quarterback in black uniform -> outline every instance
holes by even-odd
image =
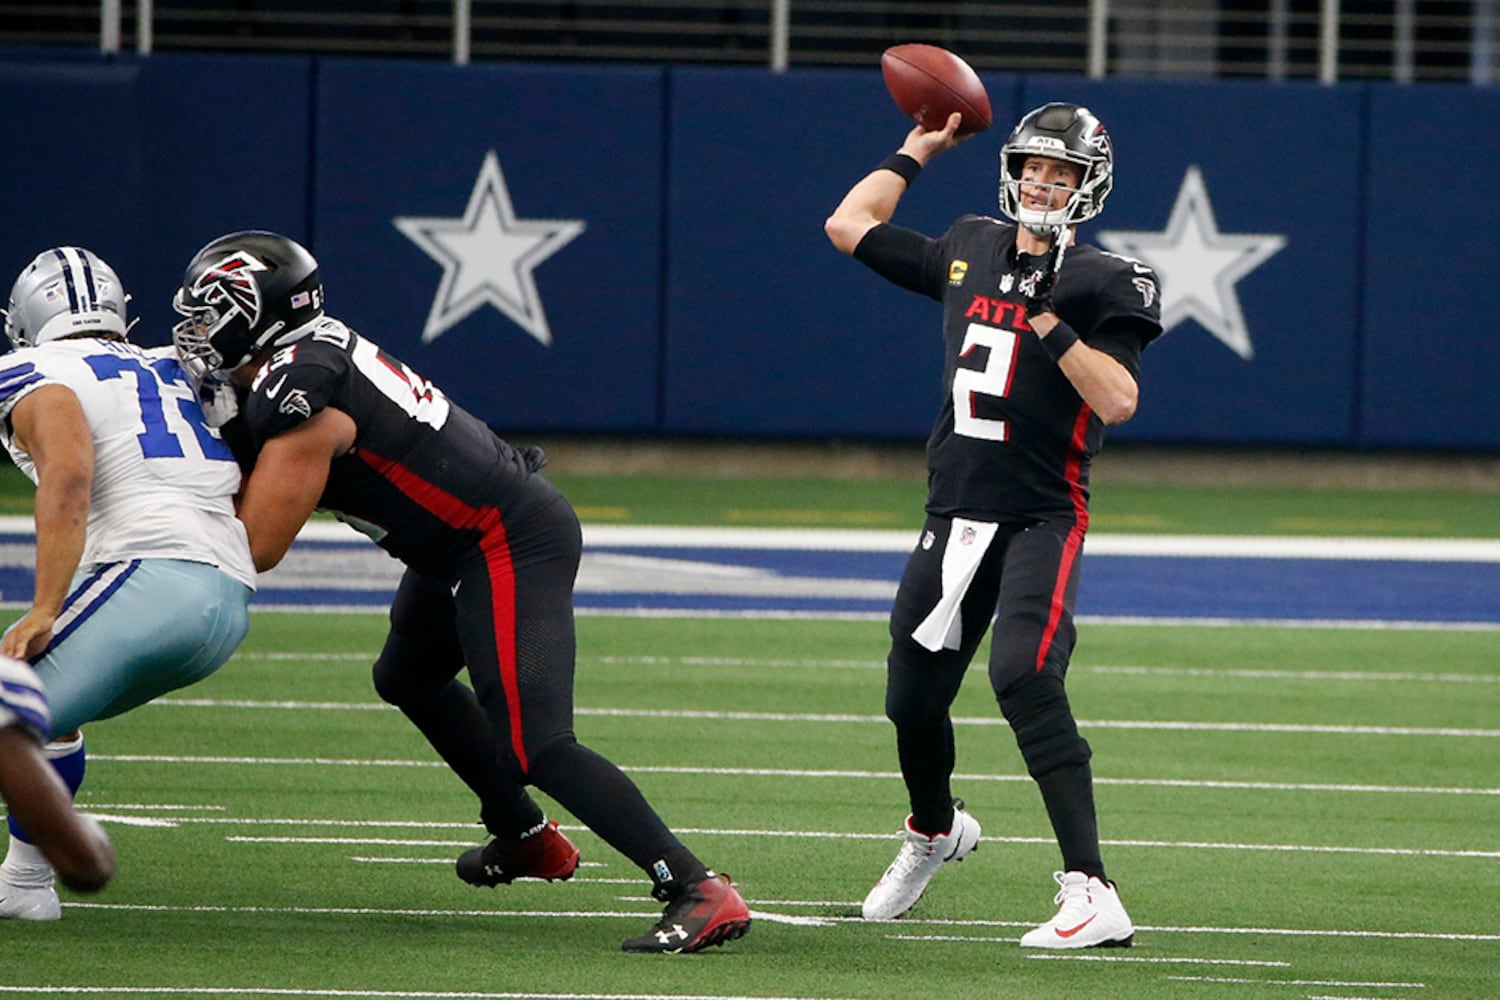
[[[572,729],[575,638],[572,595],[581,552],[580,523],[567,499],[540,473],[540,451],[514,448],[425,379],[323,310],[323,291],[315,259],[298,243],[272,232],[231,233],[208,244],[191,261],[173,306],[188,318],[173,330],[183,367],[201,384],[212,422],[221,422],[249,471],[239,505],[258,572],[276,566],[313,510],[326,509],[368,535],[407,566],[391,605],[391,630],[373,673],[379,695],[401,709],[481,801],[481,820],[494,840],[459,857],[456,873],[470,884],[492,886],[521,877],[567,879],[578,865],[578,850],[527,794],[527,784],[541,788],[651,877],[655,897],[667,904],[662,920],[644,935],[623,942],[627,952],[691,952],[741,936],[749,929],[750,913],[736,890],[683,846],[617,766],[577,742]],[[456,678],[466,666],[472,689]]]
[[[1067,948],[1130,944],[1135,931],[1101,860],[1087,743],[1078,732],[1063,686],[1075,635],[1073,609],[1088,511],[1089,469],[1107,426],[1124,422],[1136,411],[1140,353],[1161,332],[1158,282],[1152,270],[1138,262],[1072,243],[1076,225],[1097,216],[1113,182],[1110,136],[1093,113],[1077,105],[1052,102],[1023,116],[1000,153],[1000,208],[1011,221],[965,215],[936,240],[889,222],[903,193],[929,159],[957,144],[958,113],[940,130],[912,129],[897,152],[850,190],[824,226],[832,243],[893,283],[942,302],[945,361],[943,404],[927,444],[929,483],[925,529],[907,564],[891,615],[886,710],[896,727],[898,754],[911,805],[900,853],[863,902],[866,919],[892,919],[915,905],[939,867],[968,855],[979,843],[980,826],[949,789],[956,756],[949,708],[993,618],[989,679],[1028,768],[1039,788],[1063,856],[1055,917],[1021,936],[1022,947]]]

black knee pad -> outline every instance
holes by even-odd
[[[1011,726],[1029,773],[1034,778],[1039,778],[1063,766],[1086,764],[1091,759],[1091,749],[1077,729],[1061,678],[1043,673],[1024,682],[999,699],[1001,711]]]

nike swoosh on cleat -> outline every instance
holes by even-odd
[[[1091,923],[1099,915],[1096,913],[1083,922],[1070,929],[1056,928],[1055,931],[1058,937],[1066,939],[1076,935]]]

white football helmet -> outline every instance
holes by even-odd
[[[90,250],[74,246],[65,246],[43,251],[23,270],[14,283],[5,315],[5,333],[14,348],[29,347],[77,334],[115,334],[125,338],[128,328],[126,305],[129,299],[113,269]]]

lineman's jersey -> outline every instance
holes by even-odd
[[[531,473],[524,457],[475,417],[451,402],[437,387],[339,321],[324,316],[306,335],[277,351],[259,372],[242,407],[252,450],[257,453],[267,440],[297,427],[328,406],[350,415],[358,429],[353,450],[333,461],[319,508],[333,513],[360,530],[420,574],[447,579],[462,558],[472,553],[478,538],[500,528],[500,511],[511,514]],[[543,493],[525,490],[528,498]]]
[[[38,478],[33,458],[16,443],[9,415],[20,400],[45,385],[59,385],[71,390],[80,404],[94,439],[94,471],[83,566],[147,558],[165,558],[212,564],[253,590],[256,578],[244,526],[235,515],[234,502],[242,477],[230,449],[206,423],[194,390],[170,347],[147,349],[126,342],[92,338],[54,340],[0,356],[0,437],[18,467],[35,482]]]
[[[1105,427],[1046,352],[1026,320],[1025,296],[1018,288],[1020,276],[1041,263],[1015,251],[1016,227],[987,216],[968,215],[959,219],[937,240],[887,224],[879,239],[861,243],[855,256],[893,282],[942,302],[945,349],[944,402],[927,443],[929,478],[928,513],[998,522],[1064,519],[1086,524],[1090,459],[1102,447]],[[1082,244],[1068,248],[1053,291],[1056,312],[1089,346],[1111,355],[1138,379],[1140,351],[1161,332],[1159,284],[1153,270],[1141,263]]]
[[[51,719],[42,681],[27,663],[0,655],[0,729],[16,726],[21,726],[34,734],[40,742],[47,742],[51,733]]]

